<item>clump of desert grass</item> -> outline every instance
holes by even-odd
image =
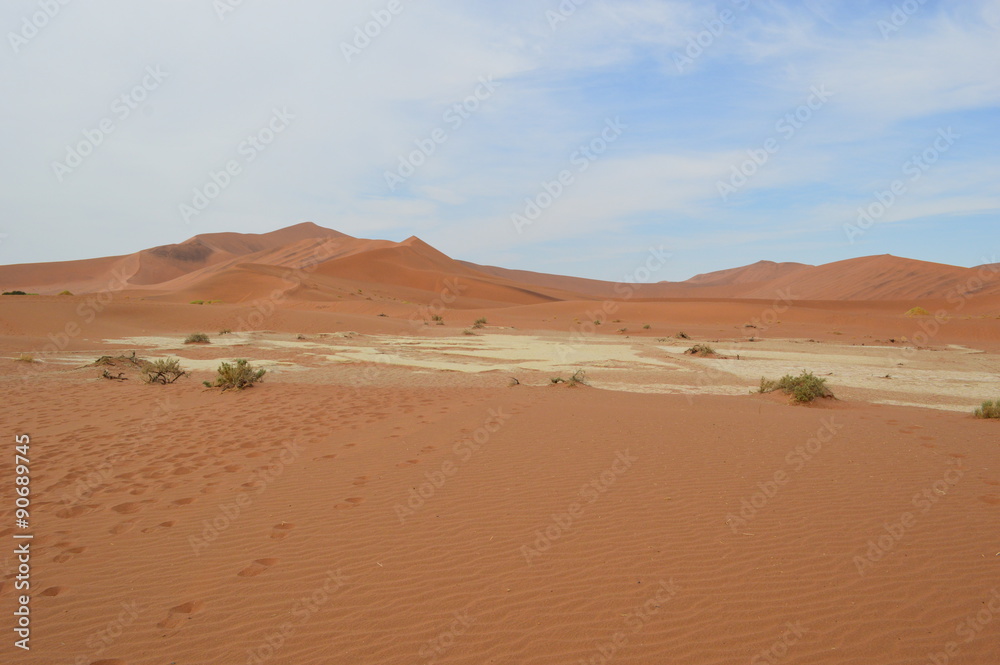
[[[779,390],[790,396],[796,401],[802,403],[808,403],[820,398],[833,398],[834,394],[826,385],[826,379],[817,377],[811,372],[804,371],[798,376],[787,375],[776,381],[767,379],[762,377],[758,391],[760,393],[768,393]]]
[[[224,390],[244,390],[263,380],[266,370],[261,368],[256,368],[245,359],[237,359],[232,363],[222,362],[217,370],[217,376],[214,382],[204,381],[204,386],[211,388],[220,388]]]
[[[212,343],[208,335],[204,333],[194,333],[189,335],[184,341],[185,344],[207,344]]]
[[[147,383],[165,385],[172,384],[188,373],[179,366],[179,360],[175,358],[168,358],[151,361],[147,361],[143,369],[142,379]]]
[[[20,353],[13,361],[18,362],[33,363],[38,362],[34,355],[29,353]]]
[[[984,401],[981,406],[976,408],[974,412],[974,417],[981,419],[1000,419],[1000,399],[993,401]]]
[[[709,357],[717,355],[715,350],[710,346],[706,344],[695,344],[695,345],[686,350],[684,354],[702,357]]]
[[[905,316],[910,317],[926,316],[930,316],[930,312],[924,308],[919,306],[913,308],[906,312]]]

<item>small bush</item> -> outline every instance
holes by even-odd
[[[646,324],[642,326],[644,330],[649,330],[651,329],[651,325],[650,324]]]
[[[682,331],[677,334],[676,337],[680,339],[690,339],[690,338],[687,334]]]
[[[15,291],[7,291],[2,293],[2,295],[8,296],[13,295],[28,295],[26,292],[18,290],[13,290]]]
[[[13,360],[20,362],[33,363],[37,362],[35,357],[31,354],[27,353],[22,353]]]
[[[810,372],[804,371],[798,376],[786,375],[776,382],[762,378],[759,392],[764,393],[780,390],[793,397],[796,401],[804,403],[811,402],[818,398],[834,398],[833,392],[825,385],[827,380],[815,376]]]
[[[388,315],[384,312],[377,315],[379,317],[388,317]]]
[[[143,370],[143,380],[147,383],[158,383],[164,385],[171,384],[188,373],[180,368],[178,359],[174,358],[172,359],[160,359],[148,362]]]
[[[57,295],[64,296],[72,296],[73,294],[71,291],[67,290],[63,290]]]
[[[915,307],[907,311],[905,315],[908,317],[929,316],[930,312],[922,307]]]
[[[236,359],[233,364],[222,362],[217,371],[217,376],[214,384],[206,381],[205,385],[209,387],[217,387],[227,390],[231,389],[240,390],[250,387],[254,384],[261,381],[266,373],[265,369],[254,368],[246,359]]]
[[[685,354],[701,356],[709,356],[716,355],[715,349],[706,344],[696,344],[685,351]]]
[[[1000,399],[993,401],[986,401],[974,411],[974,417],[982,419],[1000,419]]]
[[[444,320],[442,315],[432,315],[431,320],[435,322],[439,322],[443,323]]]
[[[210,344],[210,339],[207,334],[201,333],[195,333],[188,336],[184,341],[185,344]]]
[[[462,330],[464,335],[474,336],[477,334],[473,331],[468,329]]]
[[[485,318],[478,318],[474,323],[472,327],[476,329],[479,329],[484,327],[487,323],[487,319]]]
[[[221,336],[233,333],[230,329],[223,329],[218,333],[220,337]]]
[[[202,300],[193,300],[188,304],[200,305],[204,305],[206,301]]]

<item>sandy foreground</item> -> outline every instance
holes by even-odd
[[[419,329],[384,318],[341,315],[338,327],[319,319],[309,328],[294,311],[267,323],[272,329],[217,336],[209,319],[176,324],[213,332],[211,345],[193,347],[153,313],[122,323],[112,311],[99,326],[32,364],[13,360],[20,351],[43,348],[45,321],[33,329],[12,316],[0,340],[0,389],[8,449],[0,460],[3,662],[136,665],[243,663],[989,663],[1000,662],[1000,442],[998,423],[972,419],[971,407],[998,393],[996,322],[984,333],[965,321],[920,350],[850,316],[753,341],[731,327],[688,322],[689,342],[657,323],[649,333],[569,335],[556,324],[511,318],[468,335],[450,326]],[[104,380],[95,358],[134,351],[144,358],[177,357],[194,374],[171,386],[148,386],[126,367],[126,381]],[[840,400],[807,407],[789,405],[781,396],[750,394],[760,379],[805,369],[827,378]],[[220,360],[244,356],[269,371],[264,383],[238,394],[203,389]],[[18,564],[14,535],[30,532],[30,652],[15,648]],[[30,433],[31,501],[29,530],[15,528],[14,435]],[[697,341],[709,341],[722,358],[694,358],[682,352]],[[589,386],[551,384],[583,368]]]

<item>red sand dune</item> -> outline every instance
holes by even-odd
[[[426,304],[457,283],[458,307],[542,304],[557,301],[584,301],[602,299],[776,299],[842,301],[907,301],[942,300],[967,291],[982,300],[1000,296],[1000,269],[997,264],[971,269],[888,256],[863,257],[819,266],[763,261],[749,266],[699,275],[685,282],[664,282],[629,286],[625,295],[624,284],[477,265],[452,259],[414,236],[402,242],[358,239],[308,222],[265,234],[214,233],[196,236],[182,243],[144,250],[131,255],[55,263],[0,266],[0,284],[7,288],[52,295],[66,289],[77,293],[98,292],[123,283],[129,294],[181,302],[192,299],[248,302],[281,291],[291,300],[303,302],[331,302],[359,289],[401,293],[404,300]]]

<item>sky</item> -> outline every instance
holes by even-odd
[[[453,257],[484,264],[617,281],[634,272],[654,249],[671,257],[648,281],[675,280],[764,260],[822,263],[882,253],[967,267],[1000,260],[1000,0],[800,1],[509,0],[487,4],[452,0],[383,0],[346,2],[235,0],[6,0],[0,9],[0,205],[0,265],[125,254],[215,231],[262,233],[308,220],[359,237],[399,240],[415,235]]]

